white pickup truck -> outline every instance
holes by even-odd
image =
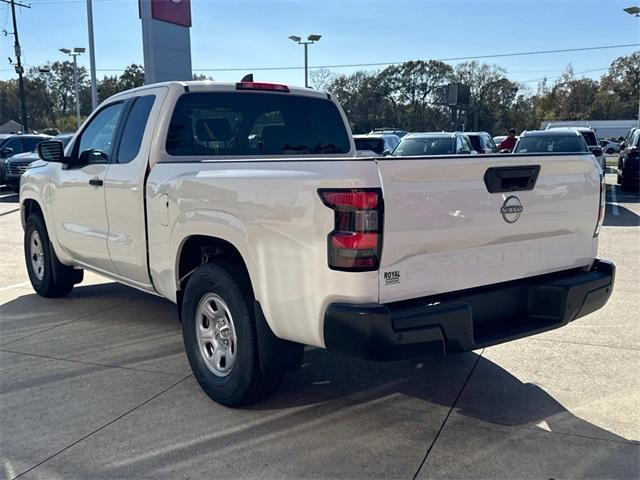
[[[604,188],[598,166],[592,154],[462,155],[427,157],[357,158],[347,119],[333,95],[323,92],[265,83],[173,82],[142,87],[108,98],[87,120],[64,151],[61,142],[45,141],[38,148],[40,159],[22,177],[20,192],[26,266],[34,289],[44,297],[66,296],[87,269],[143,291],[165,297],[178,305],[187,356],[197,381],[212,399],[229,406],[251,403],[276,389],[286,373],[300,367],[305,344],[375,361],[467,351],[560,327],[603,306],[613,291],[614,265],[597,259],[598,234],[604,213]]]

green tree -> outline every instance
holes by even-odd
[[[136,64],[132,64],[125,68],[125,69],[118,79],[119,86],[122,90],[126,90],[136,88],[144,85],[144,66]]]
[[[617,116],[617,118],[636,118],[638,114],[638,96],[640,89],[640,50],[629,55],[620,57],[613,61],[607,74],[602,77],[600,83],[599,95],[597,99],[598,105],[602,109],[601,113],[610,116]],[[619,107],[616,109],[611,108],[612,104],[616,99]]]
[[[328,88],[338,99],[342,106],[354,132],[365,133],[376,127],[392,124],[392,109],[376,76],[363,71],[347,75],[339,75]]]
[[[395,117],[405,128],[416,131],[434,128],[434,123],[442,121],[442,108],[434,105],[436,88],[453,80],[454,76],[453,68],[449,65],[437,60],[413,61],[387,67],[378,74],[377,78],[387,99],[393,106],[395,113]]]
[[[458,64],[455,68],[455,80],[470,87],[471,95],[469,108],[467,112],[467,122],[468,128],[473,130],[502,131],[509,128],[512,121],[509,117],[509,113],[514,105],[520,88],[517,84],[506,78],[506,71],[496,65],[481,64],[475,60]]]

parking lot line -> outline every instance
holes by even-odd
[[[79,439],[50,455],[46,458],[22,472],[16,477],[16,479],[35,469],[53,458],[88,438],[112,424],[131,414],[133,412],[146,405],[180,384],[192,376],[191,374],[182,378],[168,387],[144,401],[138,405],[106,423]]]
[[[449,419],[463,393],[477,366],[484,353],[485,349],[483,348],[477,357],[465,381],[461,387],[455,399],[451,405],[447,414],[433,440],[429,446],[420,464],[413,477],[413,480],[416,480],[424,466],[431,452]]]
[[[2,287],[0,287],[0,292],[6,291],[9,290],[16,288],[19,288],[28,286],[31,284],[28,282],[20,282],[22,283],[13,284],[8,286]]]
[[[615,186],[612,186],[611,192],[612,198],[612,213],[615,217],[619,215],[619,211],[617,203],[616,191]]]
[[[9,215],[7,214],[18,212],[19,210],[19,208],[11,210],[8,210],[10,211],[0,213],[0,216]]]

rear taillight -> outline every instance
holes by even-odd
[[[379,269],[382,244],[383,208],[382,193],[381,189],[319,189],[318,192],[323,203],[334,211],[334,230],[329,233],[327,238],[328,248],[328,264],[331,269],[343,271],[370,271]]]
[[[598,217],[597,224],[594,233],[594,237],[598,236],[605,217],[606,193],[606,187],[605,178],[604,174],[600,174],[600,199]]]
[[[290,92],[288,85],[268,83],[258,82],[237,82],[236,85],[236,90],[261,90],[281,92]]]

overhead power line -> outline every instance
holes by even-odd
[[[547,76],[534,79],[525,80],[521,80],[515,81],[518,83],[525,83],[540,82],[544,80],[550,80],[557,79],[562,77],[562,75],[558,75],[554,76]],[[580,75],[588,73],[593,73],[595,72],[608,70],[609,67],[601,67],[599,68],[591,69],[578,72],[574,72],[575,75]]]
[[[634,47],[640,46],[640,43],[632,43],[628,44],[622,44],[563,49],[502,53],[484,55],[466,56],[432,59],[438,61],[447,62],[469,60],[476,60],[494,58],[514,57],[523,56],[551,54],[612,49]],[[278,66],[274,67],[244,67],[222,68],[193,68],[193,72],[213,72],[256,71],[297,70],[304,69],[304,66]],[[368,67],[398,65],[410,61],[405,59],[404,61],[386,62],[343,64],[323,65],[309,66],[310,69],[333,68],[347,68]],[[122,72],[125,68],[105,68],[96,70],[102,72]],[[7,71],[10,69],[0,69],[0,71]]]
[[[432,59],[443,62],[497,58],[523,56],[588,51],[632,47],[640,46],[640,43],[632,43],[630,44],[624,44],[563,49],[532,51],[503,53],[484,55],[467,56]],[[305,66],[284,66],[280,67],[254,67],[212,68],[194,68],[193,70],[198,72],[211,71],[241,71],[282,70],[294,70],[303,69]],[[362,67],[385,66],[396,65],[404,63],[410,60],[403,61],[349,64],[340,64],[309,66],[309,68],[317,69],[324,68],[345,68]]]

